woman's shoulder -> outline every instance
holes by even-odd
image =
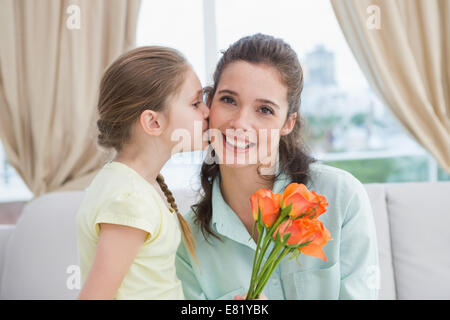
[[[198,238],[198,237],[201,233],[201,231],[198,225],[195,221],[195,214],[192,209],[188,209],[190,210],[184,213],[181,213],[183,217],[189,224],[191,228],[191,230],[194,236],[194,238]]]
[[[348,210],[352,209],[352,204],[358,203],[361,207],[370,208],[370,201],[368,197],[367,192],[364,186],[354,175],[347,171],[321,163],[314,163],[310,165],[310,189],[325,196],[331,208],[333,207],[334,214],[339,216],[342,221],[348,218]]]
[[[349,172],[339,168],[324,164],[319,162],[314,163],[310,164],[310,178],[309,182],[312,189],[318,192],[321,190],[334,190],[339,189],[343,193],[352,195],[355,192],[364,190],[364,186],[354,175]]]
[[[317,179],[321,177],[331,178],[338,179],[357,180],[351,173],[342,169],[322,163],[323,162],[314,162],[310,164],[310,172],[315,175],[316,180]]]

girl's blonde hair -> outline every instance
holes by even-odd
[[[114,148],[117,152],[121,151],[123,146],[130,138],[132,125],[137,121],[144,110],[160,111],[166,113],[167,100],[178,93],[185,79],[186,71],[191,67],[181,53],[175,49],[158,46],[147,46],[134,49],[122,55],[109,66],[101,80],[98,104],[99,119],[97,125],[99,131],[98,144],[106,148]],[[174,197],[164,181],[163,175],[159,174],[157,180],[171,207],[176,213],[185,244],[194,259],[198,263],[195,253],[195,241],[190,226],[179,212]]]

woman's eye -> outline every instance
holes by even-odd
[[[270,108],[266,106],[261,107],[259,110],[265,110],[261,113],[268,114],[274,114],[273,110]]]
[[[226,96],[225,96],[221,98],[221,102],[222,101],[226,103],[235,104],[235,102],[233,98]]]

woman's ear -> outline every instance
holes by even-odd
[[[280,134],[281,136],[289,134],[293,129],[296,121],[297,116],[297,112],[294,112],[289,116],[280,132]]]
[[[150,135],[157,136],[159,136],[163,131],[163,129],[165,121],[163,114],[159,112],[152,111],[147,109],[142,112],[140,116],[139,121],[141,127],[144,131],[146,133]]]

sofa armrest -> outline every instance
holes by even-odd
[[[10,237],[15,229],[16,225],[0,225],[0,288],[1,288],[3,269],[4,264],[4,260],[6,257],[6,252],[8,241]]]

